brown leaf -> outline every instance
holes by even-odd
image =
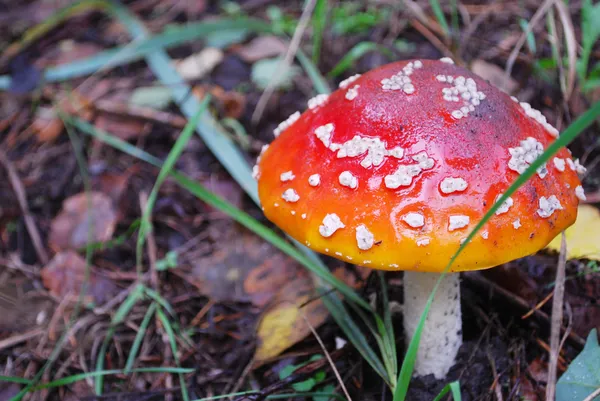
[[[235,235],[229,240],[219,242],[214,245],[218,248],[208,257],[196,261],[188,279],[205,295],[216,301],[227,301],[250,302],[258,306],[263,306],[270,302],[284,284],[306,274],[302,268],[295,262],[274,249],[274,247],[251,234],[245,233],[239,235]]]
[[[507,77],[503,69],[498,66],[479,59],[476,59],[471,65],[471,70],[482,78],[489,81],[494,85],[506,93],[510,94],[517,90],[519,84],[510,76]]]
[[[39,107],[36,112],[32,126],[33,132],[37,134],[37,138],[39,142],[50,142],[55,140],[63,131],[64,126],[62,120],[57,113],[57,109],[65,113],[78,116],[88,121],[92,116],[91,104],[86,98],[80,95],[76,90],[67,94],[62,93],[57,95],[57,102],[58,106],[54,107]]]
[[[88,193],[83,192],[66,199],[63,203],[63,208],[57,217],[52,221],[49,238],[50,246],[56,251],[68,249],[76,249],[84,247],[88,244],[88,238],[93,242],[103,242],[112,238],[117,218],[111,199],[103,193],[92,191]]]
[[[106,113],[102,113],[95,119],[95,126],[100,129],[111,133],[121,139],[126,141],[138,138],[140,136],[147,134],[149,130],[149,124],[139,119],[138,119]]]
[[[253,63],[262,59],[275,57],[285,53],[287,49],[288,45],[286,42],[275,36],[269,35],[265,36],[260,36],[250,41],[248,44],[238,47],[235,51],[243,60],[249,63]]]
[[[218,86],[210,86],[198,85],[193,88],[194,95],[199,99],[203,99],[207,92],[211,94],[216,102],[216,105],[223,115],[223,116],[235,119],[239,119],[244,113],[246,105],[246,97],[241,93],[233,91],[226,91],[222,88]]]
[[[56,297],[63,298],[67,296],[72,296],[74,300],[79,296],[85,279],[86,265],[86,261],[77,253],[69,250],[56,254],[52,260],[41,270],[41,275],[44,286]],[[88,302],[92,301],[97,304],[101,304],[107,301],[116,290],[115,284],[110,280],[95,273],[90,265],[90,273],[86,288],[86,298]]]
[[[106,172],[93,176],[91,180],[92,187],[94,191],[97,191],[107,195],[112,201],[114,205],[118,205],[122,195],[128,185],[131,174],[139,169],[135,166],[122,173],[116,173]]]
[[[54,109],[50,107],[39,107],[36,112],[32,125],[33,130],[37,135],[38,142],[47,142],[54,141],[62,133],[64,126],[62,121],[56,114]]]
[[[285,350],[303,339],[311,333],[310,327],[306,320],[315,328],[324,323],[328,316],[328,311],[320,299],[316,297],[312,280],[308,277],[303,277],[295,280],[282,287],[273,302],[273,306],[264,312],[257,330],[258,344],[254,359],[255,367],[278,355]]]

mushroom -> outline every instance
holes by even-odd
[[[476,224],[509,186],[544,150],[559,133],[540,112],[508,95],[445,57],[440,60],[417,60],[396,62],[344,80],[333,94],[310,99],[306,112],[296,113],[276,129],[277,139],[263,152],[255,168],[261,201],[266,217],[293,237],[314,250],[342,260],[376,269],[404,271],[404,327],[407,339],[412,337],[431,291],[451,258]],[[425,323],[415,366],[415,373],[443,378],[453,364],[462,340],[459,272],[490,268],[536,252],[576,220],[578,202],[583,196],[577,172],[581,166],[564,147],[525,184],[504,203],[458,257],[441,283]]]

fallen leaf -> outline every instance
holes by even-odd
[[[306,320],[315,328],[324,323],[328,316],[328,311],[315,292],[312,280],[308,277],[303,277],[295,280],[282,287],[273,302],[273,306],[266,310],[262,316],[257,331],[258,343],[253,363],[257,366],[278,355],[286,349],[303,339],[311,333],[310,327]]]
[[[67,296],[72,296],[75,301],[82,290],[85,279],[86,271],[86,260],[74,251],[68,250],[56,254],[52,260],[41,270],[41,275],[44,286],[48,289],[51,294],[61,299]],[[95,273],[90,265],[90,271],[86,287],[86,302],[92,301],[96,304],[103,304],[115,293],[116,287],[112,281]]]
[[[92,191],[88,193],[84,192],[73,196],[64,201],[62,210],[54,219],[51,224],[49,239],[50,246],[56,251],[83,248],[90,242],[103,242],[111,239],[117,219],[117,215],[110,197],[100,192]]]
[[[494,85],[506,93],[511,94],[518,89],[518,83],[511,77],[506,75],[504,70],[498,66],[479,59],[472,62],[471,67],[472,72],[484,79],[491,82]]]
[[[172,100],[172,92],[171,88],[164,86],[151,86],[149,87],[144,87],[136,88],[132,93],[128,103],[131,105],[142,107],[149,107],[158,110],[162,110],[168,107]]]
[[[38,142],[50,142],[56,140],[62,132],[64,128],[64,125],[62,121],[57,115],[53,107],[39,107],[36,111],[32,125],[32,129],[37,135]]]
[[[60,93],[56,96],[58,105],[54,107],[39,107],[36,112],[32,126],[32,130],[36,134],[38,142],[51,142],[58,138],[63,131],[64,127],[63,122],[57,112],[59,110],[65,113],[78,116],[88,121],[93,115],[90,103],[85,97],[80,95],[76,90],[68,94]]]
[[[132,173],[138,170],[137,165],[121,173],[102,172],[102,173],[92,176],[91,181],[91,185],[93,190],[107,195],[112,201],[114,205],[118,205],[122,195],[128,184]]]
[[[299,73],[299,67],[295,65],[292,65],[284,69],[284,67],[280,65],[283,59],[282,57],[277,57],[275,58],[263,59],[253,64],[252,68],[251,79],[259,89],[265,89],[270,84],[277,89],[287,89],[291,87],[293,80]]]
[[[580,354],[572,361],[567,370],[559,379],[556,386],[556,401],[578,401],[586,399],[590,394],[600,387],[600,346],[598,342],[597,332],[594,328],[589,334],[584,348]]]
[[[249,63],[254,63],[260,60],[277,56],[284,54],[287,50],[288,44],[284,41],[276,36],[270,35],[256,37],[248,43],[237,48],[235,51],[243,60]]]
[[[198,53],[191,55],[184,59],[175,61],[175,67],[178,73],[186,80],[196,80],[202,78],[212,71],[217,65],[221,63],[224,57],[223,53],[220,49],[212,47],[207,47]]]
[[[197,287],[201,293],[218,302],[227,301],[250,302],[257,306],[263,306],[269,303],[276,295],[282,286],[298,277],[306,274],[300,266],[288,257],[276,251],[274,247],[251,234],[243,232],[228,239],[215,243],[216,249],[210,256],[195,261],[191,273],[187,276],[189,281]]]
[[[566,237],[568,259],[575,259],[582,258],[600,261],[600,242],[597,235],[598,229],[600,226],[600,213],[596,207],[584,204],[578,207],[578,214],[576,222],[565,231]],[[560,251],[561,237],[559,234],[546,248],[559,252]]]
[[[246,97],[241,93],[234,91],[226,91],[222,88],[218,86],[211,86],[209,87],[200,85],[194,87],[193,90],[194,95],[199,99],[203,99],[207,92],[213,96],[216,106],[224,117],[232,118],[237,120],[243,115],[246,105]]]
[[[119,138],[126,141],[134,139],[144,135],[148,133],[149,124],[141,120],[125,116],[120,116],[107,113],[101,113],[95,120],[95,126],[99,129],[109,132]]]

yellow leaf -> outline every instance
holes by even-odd
[[[307,277],[299,277],[281,288],[273,302],[273,306],[264,312],[257,330],[258,343],[254,359],[255,367],[268,360],[278,355],[285,350],[303,339],[311,333],[310,329],[304,318],[308,320],[313,327],[318,327],[326,320],[328,313],[321,300],[315,298],[315,293],[312,281]]]
[[[578,216],[576,222],[566,230],[567,254],[568,259],[572,259],[583,258],[587,259],[600,260],[600,213],[598,209],[592,206],[583,204],[578,207]],[[561,237],[559,234],[546,248],[560,252]]]

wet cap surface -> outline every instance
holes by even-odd
[[[390,64],[342,82],[339,89],[328,96],[321,95],[310,100],[306,111],[293,115],[276,129],[274,142],[263,150],[255,169],[261,202],[267,217],[291,236],[315,250],[346,261],[379,269],[441,272],[471,230],[504,191],[559,134],[537,110],[510,97],[477,76],[445,59],[404,61]],[[452,271],[476,270],[491,267],[536,252],[575,220],[579,201],[583,195],[577,173],[584,169],[562,148],[538,173],[505,202],[454,263]]]

